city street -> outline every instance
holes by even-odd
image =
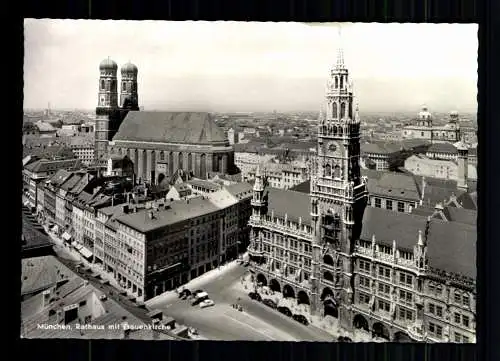
[[[333,341],[334,337],[325,331],[314,326],[305,326],[290,318],[256,301],[251,300],[246,293],[240,290],[238,283],[247,270],[242,266],[231,264],[225,269],[220,271],[214,270],[205,281],[194,282],[192,287],[189,283],[186,287],[193,291],[201,289],[208,293],[210,298],[215,302],[215,306],[203,309],[198,306],[191,306],[191,301],[179,299],[175,293],[160,296],[146,303],[147,307],[158,309],[182,323],[197,328],[200,334],[208,339],[223,340],[265,340],[288,341]],[[243,312],[237,311],[230,306],[234,303],[242,304]]]

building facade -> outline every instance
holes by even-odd
[[[268,286],[279,300],[277,306],[284,307],[291,302],[305,305],[306,313],[337,318],[339,325],[346,330],[361,328],[392,341],[408,340],[434,342],[475,342],[475,262],[470,260],[475,254],[475,226],[458,222],[450,222],[409,213],[367,206],[368,198],[368,181],[360,172],[359,119],[353,109],[353,96],[348,85],[348,72],[343,63],[343,56],[340,50],[336,66],[330,72],[326,95],[327,105],[326,116],[321,117],[318,132],[318,156],[313,164],[309,194],[267,188],[266,178],[258,170],[253,190],[249,257],[258,292],[261,286]],[[447,253],[454,241],[462,251],[453,255],[453,260]]]
[[[143,112],[135,111],[129,111],[125,117],[112,141],[112,154],[127,155],[134,164],[134,171],[137,179],[154,184],[159,183],[159,178],[170,177],[180,168],[198,178],[207,179],[212,173],[233,174],[236,170],[234,164],[234,152],[221,128],[216,125],[211,114],[205,113]]]
[[[412,123],[414,123],[403,128],[402,135],[402,139],[422,139],[427,140],[433,143],[454,143],[460,141],[460,126],[458,125],[459,119],[459,114],[455,111],[450,112],[448,123],[442,126],[433,125],[432,115],[428,110],[427,106],[423,106],[421,111],[419,113],[417,119]]]

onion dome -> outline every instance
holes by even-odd
[[[137,66],[133,64],[130,62],[129,62],[125,64],[121,67],[121,73],[130,73],[137,74],[138,70]]]
[[[102,60],[99,66],[100,70],[111,70],[116,71],[118,67],[116,63],[108,57],[107,59]]]

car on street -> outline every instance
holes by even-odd
[[[179,292],[178,297],[182,299],[186,299],[187,297],[191,295],[191,291],[188,289],[183,289],[183,290]]]
[[[200,302],[200,305],[199,303],[200,308],[205,308],[210,307],[215,305],[215,303],[214,301],[210,299],[206,299],[206,300]]]
[[[353,342],[351,338],[344,336],[340,336],[337,338],[337,342],[346,342],[348,343]]]
[[[277,308],[279,312],[284,314],[285,315],[289,317],[292,317],[292,313],[288,307],[284,307],[282,306]]]
[[[261,302],[267,306],[272,308],[275,309],[277,308],[277,304],[273,301],[269,299],[265,299]]]
[[[196,294],[193,303],[192,301],[192,306],[195,306],[208,299],[209,298],[207,293],[205,292],[201,292]]]
[[[261,302],[262,300],[262,298],[259,293],[255,292],[251,292],[248,294],[251,299],[254,300]]]
[[[295,321],[299,322],[307,326],[308,324],[309,326],[309,322],[305,316],[301,314],[295,314],[292,317]]]
[[[203,290],[199,289],[197,290],[192,293],[194,297],[195,295],[195,298],[197,294],[204,292]]]

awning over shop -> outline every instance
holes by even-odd
[[[89,258],[93,255],[92,252],[85,247],[82,246],[79,250],[79,251],[85,258]]]
[[[62,238],[67,241],[69,241],[72,237],[68,232],[64,232],[62,235]]]

